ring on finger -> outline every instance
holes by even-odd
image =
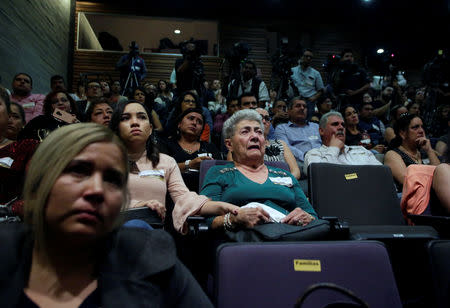
[[[303,224],[301,219],[297,221],[297,226],[301,226]]]

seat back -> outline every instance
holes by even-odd
[[[228,163],[230,163],[230,161],[224,160],[203,160],[201,163],[199,173],[199,190],[201,191],[206,173],[212,166],[219,165],[224,165]],[[270,166],[286,170],[286,171],[290,171],[290,169],[287,163],[280,161],[265,161],[264,163],[269,166]]]
[[[450,256],[450,240],[438,240],[436,241],[431,241],[428,245],[428,249],[430,260],[431,270],[434,288],[433,288],[435,296],[435,307],[440,308],[446,307],[450,307],[450,262],[449,264]]]
[[[391,171],[389,167],[381,165],[376,166],[368,165],[343,165],[324,163],[312,163],[308,168],[308,182],[310,202],[320,216],[336,216],[352,225],[404,225],[405,221],[402,215]]]
[[[383,244],[375,241],[345,242],[305,242],[287,243],[241,244],[226,244],[219,246],[217,251],[215,281],[215,293],[216,307],[222,308],[249,307],[293,307],[297,300],[311,285],[322,282],[333,283],[352,291],[372,308],[381,307],[401,307],[401,303],[387,252]],[[343,297],[334,291],[320,290],[309,296],[302,307],[323,307],[327,304],[337,301],[342,301]]]

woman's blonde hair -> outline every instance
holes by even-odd
[[[125,166],[124,200],[123,209],[127,204],[129,199],[127,188],[128,175],[129,171],[128,165],[127,152],[126,148],[117,136],[109,129],[101,125],[94,123],[81,123],[64,126],[54,131],[40,144],[32,158],[25,182],[24,191],[24,221],[31,226],[35,239],[35,244],[37,248],[45,247],[46,230],[45,215],[46,204],[54,183],[74,157],[80,153],[84,148],[93,143],[102,142],[110,142],[118,146],[122,154],[124,168]]]

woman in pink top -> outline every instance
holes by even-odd
[[[127,148],[130,164],[129,189],[131,197],[130,207],[141,207],[146,206],[156,211],[163,220],[166,212],[165,200],[167,190],[175,204],[172,215],[175,229],[184,234],[186,230],[185,223],[187,217],[193,215],[217,215],[218,212],[222,214],[236,211],[237,207],[231,204],[223,202],[210,201],[208,197],[199,195],[195,192],[189,191],[184,182],[177,164],[173,158],[159,152],[155,142],[151,136],[153,126],[149,112],[142,103],[134,101],[128,101],[118,105],[111,119],[110,127],[122,140]]]

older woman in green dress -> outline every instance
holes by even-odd
[[[223,128],[223,135],[226,147],[231,151],[233,160],[230,164],[212,167],[206,175],[201,194],[208,196],[213,200],[229,202],[241,207],[252,202],[263,204],[286,215],[280,222],[288,224],[305,226],[318,217],[308,201],[294,176],[287,171],[269,166],[264,165],[265,140],[264,135],[264,127],[259,114],[253,110],[241,110],[226,121]],[[271,221],[270,216],[262,207],[240,208],[237,215],[227,215],[212,217],[211,228],[216,229],[223,228],[229,230],[233,230],[241,228],[251,228],[258,224]]]

